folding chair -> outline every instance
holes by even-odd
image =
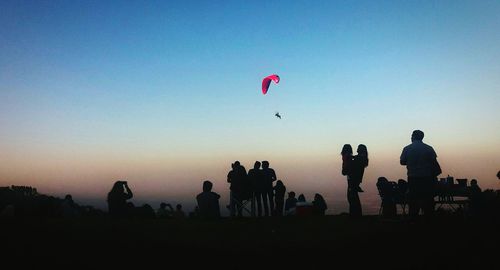
[[[240,198],[236,198],[239,196],[235,196],[235,195],[232,190],[230,193],[230,201],[229,208],[231,217],[232,217],[236,216],[236,212],[239,208],[243,212],[244,212],[248,213],[251,217],[255,217],[255,200],[254,193],[252,192],[248,192],[241,194]]]
[[[399,179],[397,183],[396,200],[396,205],[399,205],[401,208],[403,217],[407,215],[406,210],[407,203],[408,201],[408,182],[402,179]]]
[[[403,192],[405,186],[402,182],[399,186],[396,182],[389,181],[384,177],[379,177],[377,184],[378,193],[381,198],[381,204],[379,210],[379,216],[392,218],[397,216],[397,208],[398,204],[401,207],[403,216],[406,216],[406,204],[407,206],[406,192]]]

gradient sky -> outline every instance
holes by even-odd
[[[60,196],[71,192],[76,202],[104,207],[106,194],[117,179],[128,179],[137,203],[181,202],[189,212],[204,179],[212,180],[216,191],[227,201],[228,189],[225,177],[232,161],[239,160],[249,169],[255,160],[268,159],[289,190],[304,194],[310,200],[316,191],[324,195],[332,213],[344,212],[346,205],[346,180],[340,173],[341,159],[339,153],[344,143],[367,145],[371,162],[366,171],[361,199],[366,211],[373,213],[379,204],[374,181],[379,175],[394,180],[405,177],[405,168],[399,165],[400,150],[409,143],[412,130],[421,128],[426,134],[424,141],[434,146],[445,175],[449,174],[459,178],[477,178],[481,187],[499,189],[500,183],[495,176],[500,167],[500,106],[500,1],[365,1],[137,1],[0,1],[0,185],[32,185],[44,193]],[[265,96],[260,93],[261,78],[274,73],[279,74],[282,81]],[[273,116],[276,110],[282,114],[282,121]]]

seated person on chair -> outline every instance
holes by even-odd
[[[398,191],[398,187],[396,183],[391,181],[384,177],[379,177],[376,184],[380,196],[382,201],[381,204],[381,212],[383,217],[390,218],[395,217],[397,213],[396,204],[396,198]]]

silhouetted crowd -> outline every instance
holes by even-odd
[[[424,134],[421,130],[415,130],[411,137],[412,143],[403,149],[400,159],[400,164],[406,166],[408,178],[391,181],[384,177],[379,177],[376,186],[381,199],[380,216],[393,219],[398,216],[398,206],[402,207],[404,215],[407,207],[410,220],[416,220],[421,210],[425,219],[429,219],[437,212],[444,212],[443,205],[448,205],[468,217],[500,217],[500,191],[488,190],[482,191],[476,179],[472,179],[469,186],[466,179],[456,179],[449,177],[437,179],[441,172],[436,153],[432,147],[422,142]],[[316,192],[312,201],[307,201],[303,194],[296,195],[294,191],[288,192],[284,182],[278,179],[275,170],[271,168],[268,161],[255,161],[253,168],[247,172],[245,168],[239,161],[234,161],[227,175],[230,193],[228,209],[231,217],[241,217],[296,216],[300,217],[315,216],[324,216],[328,207],[322,195]],[[216,219],[221,217],[220,195],[213,191],[213,183],[207,179],[202,185],[202,192],[196,196],[196,205],[191,213],[185,214],[182,204],[177,204],[174,209],[171,204],[162,202],[156,210],[148,203],[137,207],[132,201],[133,193],[126,181],[116,181],[107,196],[108,214],[113,219],[136,218],[182,219],[187,218]],[[83,206],[75,203],[71,195],[66,195],[64,199],[39,194],[35,188],[24,186],[0,187],[0,218],[27,217],[36,217],[75,218],[89,216],[105,216],[106,213],[91,206]],[[355,218],[362,217],[362,212],[359,193],[363,192],[361,185],[365,170],[369,164],[367,147],[361,143],[357,149],[357,155],[353,155],[352,145],[345,144],[341,150],[342,162],[341,174],[347,177],[347,199],[349,203],[349,215]],[[465,197],[467,200],[455,200],[455,197]],[[496,176],[500,179],[500,170]]]
[[[227,176],[227,182],[230,183],[230,203],[228,207],[233,218],[235,216],[242,217],[245,210],[251,216],[288,216],[295,215],[299,216],[316,215],[325,215],[327,205],[323,197],[319,194],[315,194],[314,201],[307,203],[303,194],[301,194],[298,199],[295,199],[295,192],[289,192],[285,203],[286,187],[282,180],[278,180],[274,169],[270,168],[268,161],[255,161],[253,168],[246,172],[246,168],[237,161],[231,164],[231,169]]]
[[[84,206],[74,203],[71,195],[66,195],[64,199],[56,198],[58,197],[44,195],[37,192],[37,189],[27,186],[13,186],[9,187],[0,187],[0,217],[4,218],[23,217],[52,217],[56,218],[60,217],[65,218],[73,218],[89,216],[101,216],[105,214],[104,212],[91,206]]]

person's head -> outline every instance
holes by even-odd
[[[324,201],[323,196],[318,193],[316,193],[314,197],[314,200],[317,201]]]
[[[123,193],[124,191],[124,186],[123,181],[116,181],[113,186],[111,192],[112,193]]]
[[[379,177],[377,181],[377,185],[379,183],[387,183],[388,181],[388,179],[384,177]]]
[[[69,201],[73,201],[72,196],[73,195],[68,194],[65,196],[65,200]]]
[[[281,186],[279,187],[284,186],[283,182],[281,180],[277,180],[276,185],[277,186]]]
[[[256,170],[260,169],[261,165],[261,162],[257,161],[255,161],[254,165],[254,169],[258,169]]]
[[[293,197],[294,199],[296,195],[295,192],[292,191],[288,193],[288,197],[293,199]]]
[[[424,137],[424,132],[420,130],[414,130],[412,134],[411,139],[412,143],[414,141],[422,141]]]
[[[240,166],[240,162],[238,161],[236,161],[232,164],[234,164],[234,167],[239,167]]]
[[[304,195],[302,194],[301,193],[298,197],[298,201],[301,202],[305,202],[306,200]]]
[[[165,209],[167,205],[166,203],[162,202],[160,205],[161,210],[162,209]]]
[[[344,144],[343,149],[342,147],[341,155],[345,155],[349,154],[352,155],[353,151],[351,145],[349,144]]]
[[[262,161],[262,168],[266,169],[269,168],[269,162],[267,161]]]
[[[359,144],[357,150],[358,155],[368,156],[367,147],[363,144]]]
[[[182,205],[181,204],[177,204],[176,206],[176,210],[178,211],[182,210]]]
[[[477,185],[477,180],[476,179],[472,179],[470,183],[472,187],[473,186],[477,186],[478,184]]]
[[[500,181],[500,171],[498,171],[497,176],[497,177]]]
[[[203,191],[206,192],[210,192],[212,190],[213,184],[209,181],[207,180],[203,182]]]

